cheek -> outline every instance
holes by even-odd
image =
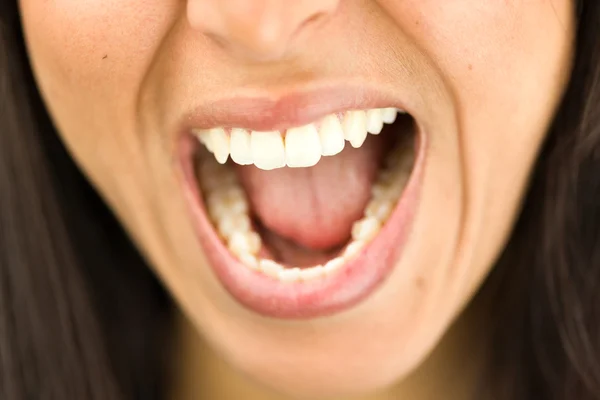
[[[441,8],[438,0],[415,2],[413,18],[415,22],[413,35],[444,75],[447,88],[452,95],[459,125],[458,131],[466,190],[466,227],[463,245],[475,250],[470,266],[489,266],[508,235],[524,192],[528,177],[564,89],[570,71],[574,20],[571,0],[534,0],[528,1],[504,0],[475,1],[471,0],[449,0]],[[473,278],[476,283],[485,272],[483,267]]]
[[[20,7],[25,37],[36,80],[55,124],[75,159],[93,182],[113,193],[118,182],[108,182],[115,174],[110,172],[120,167],[112,160],[127,159],[135,161],[140,158],[140,143],[134,132],[139,94],[146,72],[165,35],[178,16],[178,0],[156,1],[134,0],[21,0]]]
[[[416,42],[440,72],[451,96],[459,124],[459,138],[466,167],[478,166],[465,172],[471,175],[471,187],[494,189],[489,180],[499,183],[497,190],[503,189],[500,180],[490,180],[497,175],[511,175],[516,180],[529,169],[546,131],[570,71],[574,18],[572,0],[486,0],[446,0],[441,7],[441,0],[409,0],[397,2],[390,0],[386,5],[412,40]]]
[[[397,21],[399,26],[425,53],[446,79],[447,84],[459,102],[474,101],[495,100],[499,95],[506,96],[510,93],[514,98],[529,94],[535,87],[539,93],[541,89],[536,84],[550,77],[557,78],[551,87],[561,87],[560,67],[565,65],[564,57],[570,44],[573,19],[573,0],[488,0],[484,1],[470,0],[382,0],[382,4]]]
[[[100,193],[127,224],[132,225],[128,218],[134,218],[127,210],[139,208],[148,180],[143,151],[145,138],[137,133],[139,93],[148,69],[166,34],[179,16],[180,0],[21,0],[19,4],[27,47],[38,86],[59,133],[74,159]]]
[[[178,7],[170,3],[176,1],[108,0],[21,0],[20,6],[26,40],[36,77],[53,116],[61,127],[77,115],[88,123],[114,116],[107,114],[111,108],[129,112],[135,107],[135,101],[146,70],[164,35],[176,17]],[[73,132],[73,129],[60,129],[61,132]]]
[[[439,73],[452,100],[453,110],[457,116],[461,171],[465,184],[465,204],[464,229],[461,242],[462,254],[469,254],[469,259],[460,259],[455,264],[455,276],[469,276],[471,286],[475,286],[488,271],[507,236],[517,211],[533,163],[546,133],[570,72],[574,26],[573,2],[569,0],[406,0],[402,1],[382,0],[382,4],[404,32],[420,49]]]

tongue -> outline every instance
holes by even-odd
[[[370,136],[361,148],[355,149],[348,144],[343,152],[333,157],[323,157],[316,166],[309,168],[285,168],[268,171],[260,170],[252,166],[238,167],[240,179],[249,197],[254,213],[265,228],[308,249],[327,249],[341,244],[349,239],[352,225],[357,220],[361,218],[370,196],[371,186],[378,170],[380,157],[383,147],[381,136]]]

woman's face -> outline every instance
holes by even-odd
[[[563,90],[569,72],[574,28],[573,6],[571,0],[245,0],[20,0],[24,30],[38,84],[59,132],[77,162],[122,223],[161,280],[206,340],[235,367],[264,383],[291,394],[350,394],[387,385],[413,370],[426,358],[489,272],[504,244],[517,214],[533,164]],[[383,119],[391,121],[396,113],[381,108],[401,108],[407,112],[377,135]],[[391,146],[399,149],[393,156],[385,154]],[[199,172],[191,175],[193,158]],[[205,144],[191,138],[194,131]]]

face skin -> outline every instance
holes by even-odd
[[[504,245],[519,208],[529,173],[569,75],[574,20],[571,0],[297,0],[292,2],[257,0],[19,0],[26,38],[38,84],[58,130],[77,162],[118,217],[190,321],[214,351],[236,369],[280,392],[299,395],[354,395],[399,382],[427,358],[483,281]],[[286,321],[264,318],[243,308],[227,294],[210,269],[190,222],[174,156],[177,124],[187,109],[248,88],[283,90],[319,82],[344,80],[387,87],[411,98],[422,112],[428,146],[419,205],[407,247],[389,279],[374,295],[342,314],[310,321]]]

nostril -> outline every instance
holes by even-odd
[[[297,35],[308,28],[314,28],[320,24],[326,19],[328,13],[322,12],[313,15],[305,20],[300,24],[299,25],[293,34],[293,37]]]
[[[224,36],[211,32],[204,32],[204,36],[218,47],[223,50],[228,51],[232,50],[232,42],[231,42]]]
[[[218,46],[222,48],[227,48],[228,44],[226,40],[221,36],[211,32],[205,32],[204,34],[207,38]]]
[[[300,28],[304,28],[308,26],[309,25],[317,23],[321,21],[325,18],[326,14],[322,12],[314,15],[305,20],[300,26]]]
[[[295,39],[301,36],[306,37],[308,32],[315,32],[318,25],[322,25],[333,14],[338,4],[338,0],[305,0],[299,1],[292,6],[281,0],[266,0],[247,2],[240,8],[244,2],[224,1],[189,0],[187,9],[189,25],[220,48],[236,57],[262,61],[274,60],[285,56],[289,50],[298,43]]]

